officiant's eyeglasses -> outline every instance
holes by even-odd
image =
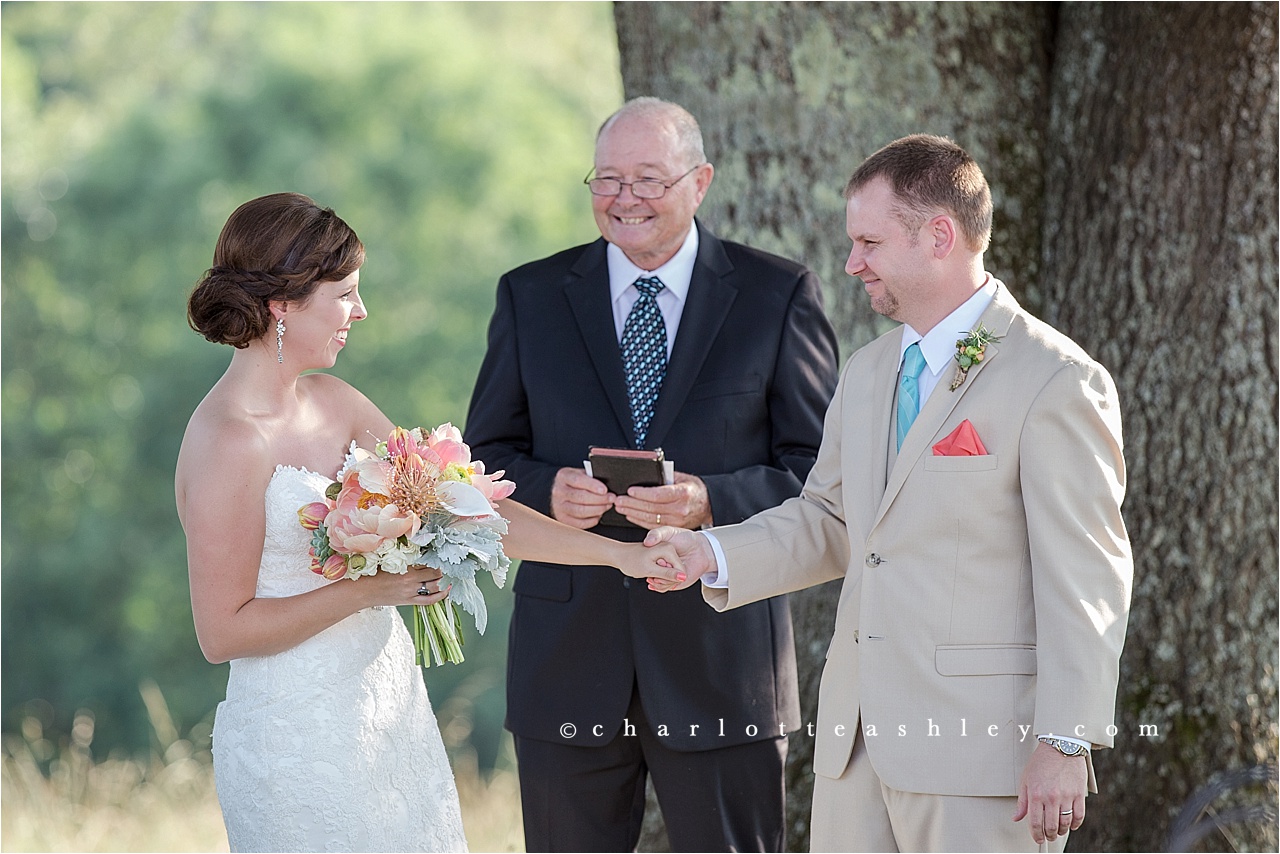
[[[668,183],[653,179],[647,179],[631,182],[624,182],[614,178],[592,178],[593,168],[584,181],[593,195],[600,196],[616,196],[621,193],[622,187],[629,186],[633,195],[637,198],[650,200],[662,198],[668,190],[704,164],[698,164],[679,177]]]

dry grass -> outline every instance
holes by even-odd
[[[151,852],[228,851],[228,844],[217,799],[207,738],[178,738],[158,690],[144,684],[143,692],[161,748],[146,760],[113,756],[97,762],[92,758],[93,718],[87,711],[77,714],[70,739],[57,747],[46,737],[37,718],[27,718],[21,734],[5,735],[0,778],[0,849],[7,851]],[[470,750],[460,750],[453,757],[469,845],[473,851],[523,851],[517,776],[509,767],[482,776]]]

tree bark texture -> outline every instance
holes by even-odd
[[[719,234],[800,260],[819,272],[845,356],[891,325],[870,310],[859,283],[842,272],[848,248],[840,190],[855,166],[875,149],[910,132],[948,135],[975,156],[992,184],[996,225],[985,265],[1031,310],[1073,337],[1114,372],[1124,408],[1130,492],[1125,507],[1138,563],[1117,715],[1117,749],[1097,753],[1101,794],[1089,800],[1089,820],[1068,846],[1072,850],[1159,850],[1185,797],[1220,769],[1276,760],[1277,416],[1276,8],[1273,4],[669,3],[615,3],[625,95],[656,95],[682,104],[699,119],[716,177],[699,216]],[[803,716],[814,721],[818,679],[830,636],[838,587],[832,584],[793,596]],[[790,739],[788,850],[807,850],[813,740],[799,733]],[[663,850],[665,840],[652,798],[641,849]],[[1275,847],[1275,830],[1233,829],[1243,843]],[[1142,723],[1158,725],[1159,737],[1138,735]]]
[[[998,229],[990,254],[1013,287],[1037,278],[1049,40],[1048,15],[1039,4],[929,3],[656,3],[615,3],[625,96],[653,95],[677,101],[701,123],[708,156],[718,171],[699,215],[716,233],[804,262],[820,274],[827,288],[827,307],[846,354],[892,325],[871,311],[857,284],[843,273],[849,246],[844,230],[843,184],[864,156],[909,132],[949,135],[982,162],[993,184]]]
[[[1270,3],[1088,4],[1063,7],[1053,71],[1042,268],[1046,320],[1074,338],[1113,372],[1121,397],[1130,477],[1125,511],[1136,559],[1134,601],[1122,667],[1115,750],[1100,751],[1095,761],[1103,796],[1092,799],[1077,850],[1163,850],[1170,821],[1182,803],[1216,771],[1277,760],[1277,156],[1277,5]],[[1276,833],[1257,825],[1208,839],[1218,850],[1231,839],[1249,850],[1276,850]],[[1159,736],[1141,735],[1142,724],[1158,726]],[[1258,802],[1265,793],[1239,793]]]
[[[1050,24],[1046,9],[1036,4],[756,3],[615,3],[625,96],[654,95],[681,103],[702,125],[707,155],[718,171],[699,215],[716,233],[807,263],[825,283],[826,305],[846,356],[893,324],[871,311],[858,283],[843,272],[849,245],[844,229],[843,186],[861,159],[899,136],[922,131],[949,136],[973,153],[991,177],[998,229],[989,256],[1024,301],[1038,274]],[[803,720],[816,721],[817,686],[833,628],[839,581],[792,595]],[[808,850],[813,740],[799,733],[791,737],[787,777],[789,850]],[[666,840],[651,792],[641,848],[665,851]]]

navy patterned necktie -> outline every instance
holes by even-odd
[[[621,345],[629,401],[635,429],[635,443],[637,448],[643,448],[656,401],[665,375],[667,360],[667,339],[665,323],[655,297],[665,286],[658,277],[641,277],[634,284],[640,293],[625,322]]]

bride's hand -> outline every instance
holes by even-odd
[[[372,576],[362,576],[354,580],[366,595],[367,606],[386,605],[430,605],[443,600],[448,596],[449,588],[441,586],[442,572],[437,569],[420,566],[411,566],[405,574],[397,574],[381,571]]]
[[[665,543],[657,546],[647,548],[641,543],[620,543],[616,543],[617,555],[614,564],[625,574],[633,578],[660,579],[676,584],[686,580],[684,565],[675,547]]]

